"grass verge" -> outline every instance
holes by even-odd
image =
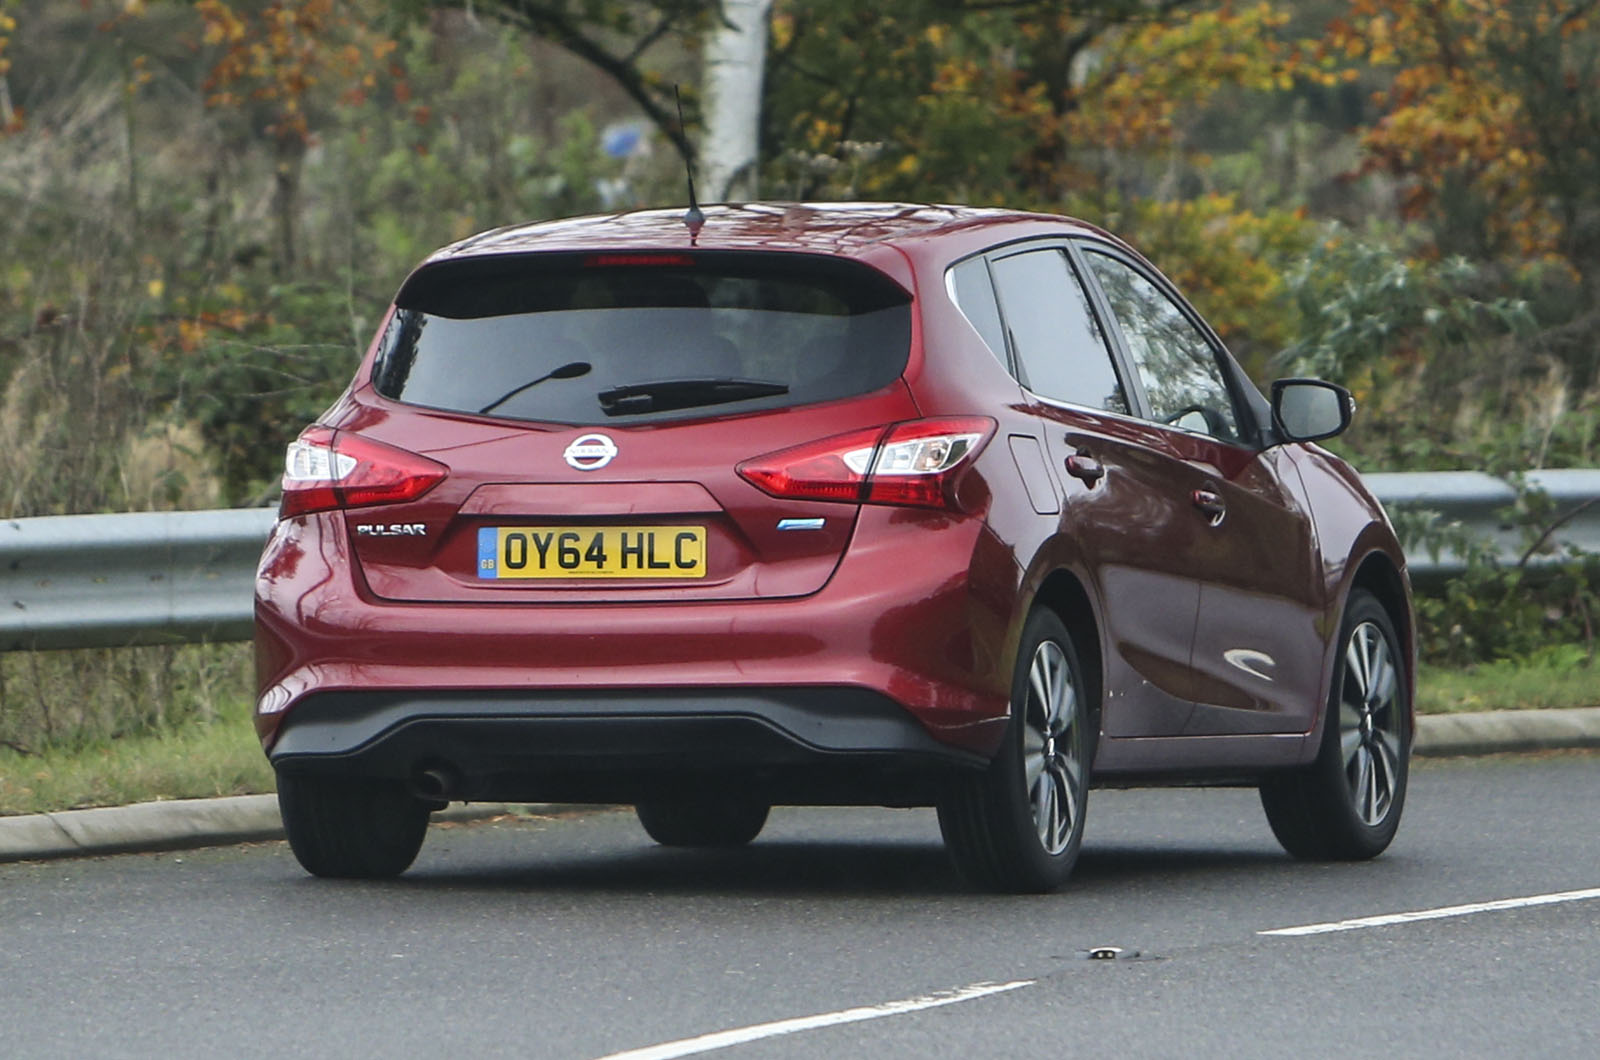
[[[1600,705],[1600,675],[1591,656],[1580,645],[1562,645],[1548,648],[1527,657],[1480,664],[1458,669],[1424,665],[1419,669],[1417,707],[1420,713],[1433,714],[1495,710],[1588,707]]]
[[[274,791],[272,774],[248,720],[248,705],[230,705],[212,721],[192,721],[164,731],[93,743],[74,750],[54,749],[28,755],[0,747],[0,815],[28,814],[167,799],[209,797]]]

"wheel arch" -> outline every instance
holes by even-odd
[[[1325,664],[1322,697],[1316,722],[1306,736],[1306,761],[1310,760],[1318,746],[1328,714],[1327,705],[1333,693],[1332,684],[1338,671],[1339,633],[1343,626],[1351,595],[1357,588],[1371,593],[1388,615],[1401,642],[1401,653],[1406,662],[1404,673],[1408,710],[1408,729],[1414,740],[1416,711],[1415,702],[1417,658],[1416,631],[1409,584],[1402,567],[1388,551],[1381,547],[1372,547],[1358,559],[1352,557],[1346,568],[1350,572],[1342,583],[1329,617],[1332,623]]]
[[[1363,589],[1372,594],[1388,614],[1401,641],[1401,650],[1406,659],[1405,677],[1409,718],[1408,732],[1415,733],[1415,702],[1418,647],[1409,585],[1399,566],[1384,551],[1372,551],[1361,560],[1350,581],[1350,589]]]
[[[1089,593],[1077,576],[1068,570],[1057,568],[1046,577],[1033,598],[1032,607],[1046,607],[1059,618],[1073,638],[1086,679],[1089,683],[1093,717],[1092,729],[1098,746],[1104,690],[1104,661],[1098,618]]]

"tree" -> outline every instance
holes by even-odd
[[[469,8],[484,16],[496,18],[571,52],[611,77],[686,160],[694,158],[687,132],[677,121],[674,84],[646,65],[646,54],[670,42],[691,53],[697,51],[702,37],[722,12],[720,0],[657,0],[630,4],[619,0],[447,0],[434,6]],[[691,114],[696,111],[693,93],[688,100]]]
[[[1368,170],[1389,173],[1400,180],[1402,214],[1429,222],[1440,251],[1482,259],[1533,259],[1554,254],[1586,278],[1592,305],[1600,278],[1600,161],[1600,0],[1352,0],[1347,15],[1330,24],[1329,46],[1394,72],[1391,84],[1377,96],[1382,118],[1364,134]]]
[[[950,198],[1050,205],[1090,185],[1125,196],[1158,192],[1144,166],[1126,163],[1134,156],[1181,146],[1180,116],[1229,85],[1271,89],[1290,84],[1296,75],[1333,76],[1284,34],[1285,16],[1267,3],[1241,8],[1208,0],[1090,0],[1077,4],[953,2],[949,0],[885,0],[867,7],[841,0],[781,4],[776,15],[765,141],[789,143],[798,153],[787,166],[802,194],[819,189],[843,171],[865,192],[897,196]],[[870,168],[858,165],[861,143],[882,144]]]
[[[1600,127],[1600,0],[1350,0],[1348,14],[1331,25],[1328,46],[1392,72],[1392,81],[1376,98],[1381,117],[1364,133],[1365,169],[1397,180],[1401,216],[1427,224],[1434,253],[1498,265],[1502,285],[1529,288],[1542,331],[1513,352],[1524,373],[1538,374],[1553,356],[1581,388],[1600,375],[1600,355],[1591,339],[1600,316]]]
[[[410,98],[403,71],[391,58],[397,46],[373,5],[325,0],[271,0],[255,8],[226,0],[195,0],[203,44],[218,54],[204,85],[209,106],[245,121],[251,133],[265,136],[273,146],[273,214],[276,220],[275,262],[279,275],[290,275],[299,262],[297,227],[303,162],[316,124],[336,102],[355,102],[387,80],[401,103]]]
[[[758,187],[760,117],[771,0],[724,0],[724,16],[710,31],[706,40],[703,79],[705,130],[701,161],[709,199],[754,198]]]

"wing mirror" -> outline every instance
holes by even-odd
[[[1314,379],[1280,379],[1271,384],[1271,404],[1273,425],[1280,438],[1287,441],[1304,442],[1320,440],[1338,435],[1347,429],[1354,414],[1355,403],[1348,389],[1333,383]]]

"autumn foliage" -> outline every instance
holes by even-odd
[[[1583,272],[1596,267],[1593,211],[1597,202],[1595,174],[1600,171],[1600,25],[1594,0],[1352,0],[1348,14],[1330,25],[1328,47],[1393,75],[1375,99],[1382,116],[1362,134],[1366,170],[1389,173],[1402,181],[1401,213],[1434,223],[1446,247],[1488,257],[1559,257]]]
[[[1372,463],[1461,463],[1490,427],[1522,418],[1527,392],[1558,394],[1539,407],[1594,410],[1600,298],[1600,0],[1005,0],[775,0],[761,113],[761,194],[771,198],[871,198],[999,204],[1074,214],[1112,229],[1159,261],[1255,373],[1323,365],[1361,388],[1364,406],[1390,426]],[[91,415],[50,403],[64,380],[110,378],[83,390],[83,410],[127,399],[122,421],[99,414],[112,449],[163,419],[201,437],[231,503],[269,491],[283,434],[332,398],[400,275],[430,248],[478,229],[539,216],[683,201],[682,151],[699,135],[700,44],[718,5],[703,0],[0,0],[0,235],[14,252],[0,266],[0,445],[19,454],[58,445],[52,425]],[[122,504],[128,493],[102,460],[97,487],[11,504],[8,512]],[[1535,456],[1600,451],[1592,430],[1546,429]],[[605,131],[624,129],[636,149],[613,155]],[[1432,439],[1429,453],[1404,448],[1412,436]],[[681,85],[686,123],[671,101]]]

